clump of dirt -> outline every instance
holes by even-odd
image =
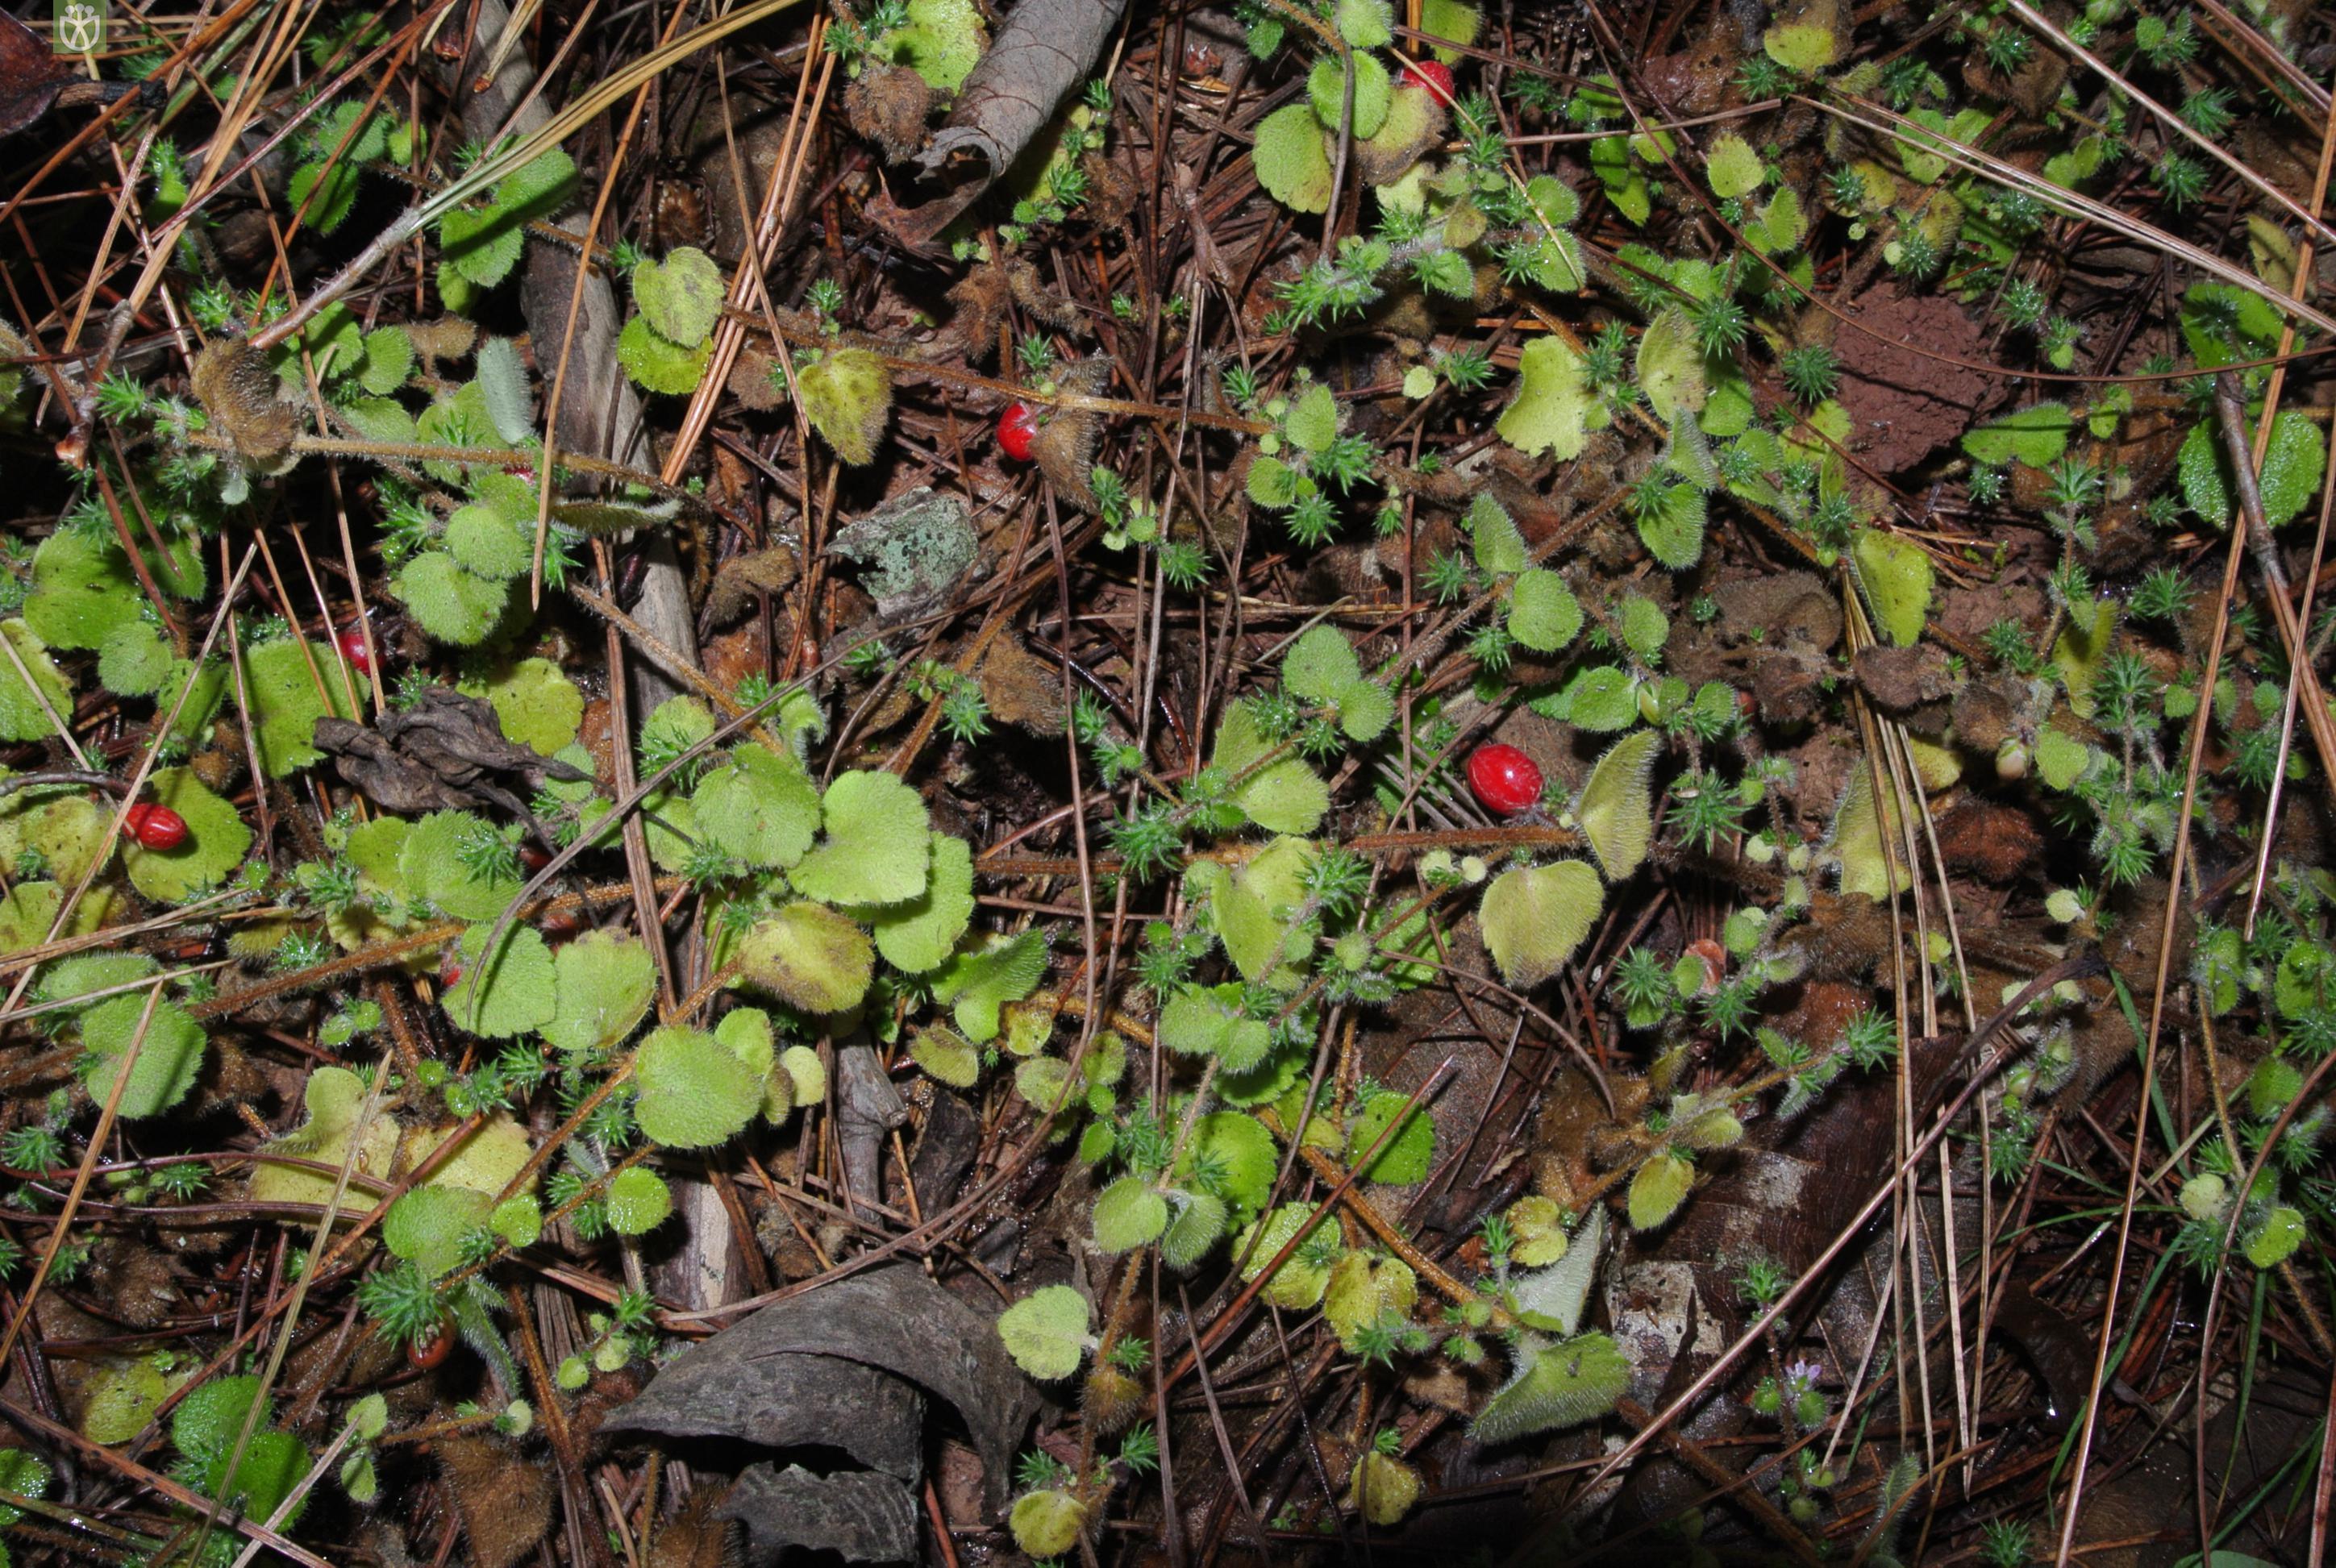
[[[1837,599],[1825,583],[1811,572],[1793,571],[1768,576],[1736,578],[1718,586],[1713,592],[1719,609],[1718,627],[1723,635],[1739,641],[1758,641],[1775,647],[1804,642],[1811,652],[1828,652],[1840,638],[1843,623]]]
[[[1949,694],[1956,684],[1944,650],[1930,644],[1912,648],[1872,647],[1859,651],[1853,664],[1858,684],[1874,702],[1892,714],[1902,715]]]
[[[1969,872],[1992,883],[2009,882],[2040,855],[2044,841],[2025,811],[1971,796],[1964,796],[1937,820],[1941,854],[1951,869]]]
[[[918,72],[901,65],[870,69],[845,91],[845,108],[853,130],[879,142],[891,163],[903,162],[920,148],[932,100],[931,90]]]
[[[1912,468],[1961,434],[1996,395],[1991,377],[1952,360],[1984,364],[1990,355],[1987,328],[1946,297],[1904,297],[1889,287],[1867,293],[1848,313],[1854,324],[1840,326],[1835,346],[1842,366],[1838,399],[1853,418],[1852,448],[1866,466],[1882,474],[1897,474]]]

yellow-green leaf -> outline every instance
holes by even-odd
[[[1651,843],[1652,813],[1650,785],[1653,764],[1661,748],[1661,735],[1651,728],[1632,732],[1609,750],[1592,768],[1572,804],[1572,813],[1608,879],[1618,881],[1632,874],[1645,859]]]
[[[1486,890],[1480,916],[1487,949],[1511,986],[1526,989],[1556,973],[1584,939],[1602,909],[1602,891],[1597,872],[1585,861],[1565,861],[1548,865],[1512,870],[1494,879]]]

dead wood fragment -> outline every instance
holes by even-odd
[[[954,109],[917,162],[930,174],[939,174],[967,152],[979,167],[971,176],[920,206],[904,210],[885,195],[869,202],[869,212],[910,248],[923,249],[1000,178],[1050,120],[1058,106],[1089,73],[1124,10],[1125,0],[1022,0],[1007,17],[991,47],[968,76]]]
[[[497,780],[508,774],[534,791],[548,778],[576,780],[587,777],[579,770],[504,738],[492,704],[442,687],[432,687],[411,710],[386,714],[377,729],[329,716],[316,721],[316,745],[334,757],[342,777],[378,804],[399,814],[471,809],[489,801],[527,821],[530,815],[521,796]]]
[[[989,1506],[1001,1509],[1011,1489],[1013,1456],[1038,1405],[1034,1390],[1006,1351],[992,1321],[910,1265],[891,1264],[868,1270],[763,1308],[667,1365],[642,1396],[608,1417],[603,1427],[701,1437],[723,1436],[768,1446],[817,1445],[881,1461],[868,1472],[900,1484],[920,1476],[922,1453],[916,1421],[900,1421],[902,1412],[921,1409],[917,1386],[939,1395],[956,1407],[981,1456]]]
[[[743,1522],[750,1537],[746,1561],[757,1566],[776,1562],[788,1548],[834,1553],[849,1562],[890,1563],[914,1561],[917,1554],[916,1505],[910,1492],[893,1478],[872,1472],[845,1472],[821,1477],[796,1465],[781,1470],[767,1463],[745,1470],[723,1505],[723,1516]]]

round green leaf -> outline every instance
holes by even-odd
[[[1372,740],[1386,731],[1395,716],[1394,697],[1385,687],[1371,680],[1358,680],[1341,689],[1336,699],[1341,731],[1351,740],[1363,744]]]
[[[1580,671],[1562,694],[1555,716],[1591,733],[1609,733],[1627,727],[1640,718],[1635,685],[1629,672],[1616,666],[1601,666]]]
[[[1417,1299],[1417,1278],[1409,1266],[1397,1258],[1376,1259],[1359,1251],[1345,1252],[1332,1268],[1322,1302],[1324,1315],[1345,1349],[1353,1354],[1361,1349],[1360,1333],[1379,1324],[1390,1313],[1407,1320]]]
[[[68,721],[74,706],[72,688],[47,652],[45,644],[22,618],[0,622],[0,634],[14,648],[32,683],[29,687],[15,663],[0,656],[0,741],[40,741],[56,735],[56,725],[41,705],[44,697],[61,721]]]
[[[711,1147],[727,1141],[763,1108],[764,1086],[736,1053],[704,1031],[670,1026],[655,1030],[638,1050],[636,1073],[638,1092],[634,1112],[643,1133],[657,1144],[680,1148]]]
[[[1419,9],[1419,30],[1430,38],[1442,40],[1463,48],[1474,43],[1481,24],[1480,8],[1463,0],[1424,0]],[[1458,63],[1462,56],[1459,48],[1438,47],[1434,51],[1438,60],[1448,65]]]
[[[111,536],[97,530],[71,526],[54,532],[34,553],[29,596],[24,600],[24,620],[45,646],[61,648],[98,648],[113,628],[137,618],[141,597],[124,554]]]
[[[1507,623],[1510,633],[1523,646],[1534,652],[1552,653],[1567,647],[1581,631],[1584,617],[1579,602],[1557,573],[1534,567],[1519,574],[1513,585]]]
[[[780,1050],[776,1068],[786,1073],[793,1086],[793,1104],[810,1105],[821,1102],[825,1098],[827,1080],[825,1066],[816,1050],[807,1045],[793,1045]]]
[[[1095,1244],[1101,1250],[1112,1253],[1123,1252],[1156,1240],[1167,1226],[1168,1208],[1165,1198],[1145,1178],[1131,1175],[1117,1180],[1101,1193],[1095,1203],[1093,1218]]]
[[[1246,1211],[1257,1211],[1267,1200],[1279,1166],[1280,1154],[1270,1132],[1253,1116],[1234,1110],[1206,1114],[1198,1120],[1178,1171],[1180,1180],[1221,1197]]]
[[[1229,1206],[1215,1195],[1206,1193],[1180,1193],[1173,1195],[1173,1218],[1161,1238],[1161,1260],[1173,1269],[1183,1271],[1194,1268],[1225,1235],[1229,1218]]]
[[[876,948],[887,962],[906,973],[926,973],[946,962],[970,923],[975,906],[971,847],[961,838],[936,833],[930,835],[931,859],[928,887],[920,897],[873,914],[871,922]]]
[[[757,922],[740,942],[736,953],[745,982],[811,1013],[837,1013],[859,1005],[872,976],[873,950],[867,934],[844,915],[822,904],[797,900]]]
[[[483,641],[501,618],[508,602],[508,584],[484,579],[466,570],[447,552],[430,549],[415,555],[402,567],[392,584],[392,592],[402,600],[425,632],[438,641],[468,647]]]
[[[463,281],[482,288],[492,288],[508,276],[521,256],[524,237],[521,221],[495,207],[479,209],[459,208],[446,212],[439,221],[443,268]]]
[[[1408,1185],[1426,1179],[1431,1165],[1435,1141],[1433,1122],[1418,1106],[1405,1115],[1408,1096],[1385,1090],[1370,1097],[1348,1131],[1347,1151],[1349,1162],[1359,1162],[1400,1115],[1402,1124],[1364,1171],[1364,1179],[1389,1185]]]
[[[910,1057],[932,1078],[957,1088],[969,1088],[977,1081],[981,1066],[979,1051],[955,1032],[937,1025],[918,1029],[910,1042]]]
[[[1358,48],[1351,54],[1355,74],[1351,133],[1355,138],[1368,138],[1377,133],[1387,118],[1392,89],[1386,66],[1373,54]],[[1308,78],[1309,95],[1317,117],[1325,128],[1335,134],[1343,112],[1346,73],[1337,54],[1327,54],[1316,63]]]
[[[874,354],[864,349],[832,349],[815,364],[797,369],[795,378],[799,403],[804,416],[846,463],[857,466],[872,462],[892,404],[889,371]]]
[[[1603,906],[1598,872],[1586,862],[1566,861],[1549,865],[1512,870],[1494,880],[1486,889],[1480,917],[1486,946],[1509,985],[1526,989],[1556,973],[1587,935]]]
[[[1770,27],[1763,35],[1764,50],[1769,57],[1799,75],[1811,76],[1835,63],[1838,54],[1838,44],[1830,23],[1801,23]]]
[[[1086,1511],[1077,1498],[1066,1491],[1050,1489],[1030,1493],[1016,1502],[1007,1520],[1017,1545],[1031,1559],[1044,1560],[1066,1555],[1077,1546]]]
[[[99,1363],[86,1386],[81,1430],[91,1441],[108,1446],[129,1442],[145,1429],[161,1402],[173,1390],[173,1385],[150,1355],[131,1359]],[[29,1496],[40,1494],[2,1482]]]
[[[2296,1251],[2305,1238],[2306,1232],[2303,1215],[2294,1208],[2282,1205],[2274,1208],[2260,1227],[2246,1242],[2244,1251],[2249,1261],[2260,1269],[2270,1269],[2285,1261]]]
[[[1251,150],[1252,161],[1260,185],[1284,206],[1300,213],[1321,213],[1328,209],[1332,177],[1330,161],[1320,122],[1310,102],[1287,103],[1257,124]]]
[[[259,1398],[259,1380],[255,1375],[243,1374],[213,1378],[190,1391],[171,1414],[171,1441],[181,1455],[202,1465],[225,1455],[234,1445],[254,1400]],[[264,1402],[258,1419],[263,1426],[271,1418],[272,1406]]]
[[[128,696],[150,696],[161,688],[170,671],[175,659],[170,647],[155,626],[142,619],[125,620],[107,634],[101,647],[98,667],[100,682],[111,692]],[[7,678],[22,681],[12,667],[5,671]]]
[[[1694,1167],[1688,1160],[1675,1154],[1665,1153],[1650,1159],[1635,1173],[1629,1193],[1629,1214],[1633,1229],[1643,1231],[1657,1228],[1669,1220],[1685,1200],[1693,1181]]]
[[[403,1193],[393,1203],[383,1222],[383,1242],[394,1255],[412,1261],[431,1279],[446,1273],[462,1264],[464,1237],[486,1223],[493,1204],[488,1195],[469,1187],[432,1183]]]
[[[1388,0],[1338,0],[1332,14],[1334,26],[1351,49],[1361,50],[1383,47],[1393,41],[1391,6]]]
[[[1275,1257],[1306,1225],[1315,1212],[1312,1205],[1302,1203],[1284,1203],[1247,1228],[1233,1244],[1234,1254],[1250,1259],[1242,1275],[1245,1281],[1253,1281],[1271,1264]],[[1287,1310],[1309,1310],[1320,1300],[1329,1280],[1330,1260],[1317,1261],[1309,1255],[1317,1249],[1302,1242],[1274,1273],[1260,1293],[1266,1300]],[[1325,1228],[1318,1225],[1309,1234],[1309,1242],[1324,1237]],[[1335,1244],[1337,1233],[1334,1221],[1328,1227],[1328,1241]]]
[[[490,1213],[489,1222],[494,1232],[515,1249],[523,1249],[532,1245],[540,1239],[542,1228],[542,1212],[537,1199],[530,1194],[521,1193],[496,1204]]]
[[[1669,637],[1669,622],[1663,611],[1650,599],[1636,594],[1625,597],[1621,606],[1618,618],[1620,636],[1625,646],[1649,664],[1656,663]]]
[[[753,866],[783,869],[796,863],[811,847],[821,821],[818,790],[802,765],[793,756],[774,754],[760,745],[745,744],[732,751],[727,765],[712,768],[699,781],[691,802],[699,826],[721,851]]]
[[[915,70],[936,93],[956,93],[986,49],[988,35],[974,0],[908,0],[909,24],[892,31],[884,44],[898,63]]]
[[[1290,692],[1316,705],[1327,705],[1362,677],[1358,659],[1348,638],[1335,627],[1319,624],[1301,634],[1283,657],[1283,683]]]
[[[462,567],[482,579],[507,579],[526,575],[531,564],[531,541],[516,524],[488,506],[474,504],[459,508],[449,520],[443,538],[447,550]]]
[[[628,934],[606,930],[586,931],[554,954],[555,1005],[552,1018],[541,1027],[544,1038],[559,1050],[589,1055],[617,1046],[647,1016],[656,993],[655,960],[645,945]]]
[[[827,902],[859,905],[900,903],[918,897],[926,888],[930,862],[928,808],[915,790],[891,773],[853,770],[841,775],[829,786],[822,803],[826,837],[793,869],[789,881],[806,896]]]
[[[581,693],[557,664],[548,658],[530,656],[485,679],[463,680],[458,687],[464,694],[486,698],[495,709],[500,726],[506,738],[550,757],[576,740],[585,703]]]
[[[490,1038],[507,1038],[544,1027],[553,1020],[557,1011],[555,963],[544,937],[531,926],[517,922],[508,927],[494,958],[482,958],[491,928],[482,924],[470,927],[459,943],[462,979],[446,992],[443,1004],[449,1017],[468,1032]]]
[[[694,247],[678,247],[662,261],[644,260],[635,268],[632,278],[633,294],[640,313],[657,333],[672,344],[694,347],[706,338],[722,315],[726,292],[721,271],[706,253]]]
[[[200,1024],[177,1002],[157,1001],[127,1082],[122,1087],[118,1113],[123,1118],[141,1118],[161,1114],[184,1098],[200,1067],[207,1038]],[[82,1043],[91,1054],[81,1067],[90,1096],[101,1103],[112,1093],[115,1078],[134,1040],[146,1008],[147,992],[133,991],[102,1000],[81,1018]]]
[[[230,1476],[228,1468],[233,1447],[219,1455],[207,1472],[204,1489],[207,1495],[234,1507],[248,1516],[270,1519],[307,1473],[312,1457],[298,1438],[287,1432],[269,1428],[253,1433]],[[279,1524],[288,1528],[306,1506],[305,1497]]]
[[[608,1188],[606,1207],[609,1227],[620,1235],[641,1235],[654,1229],[672,1213],[670,1188],[657,1174],[644,1167],[635,1166],[618,1173]]]
[[[280,777],[322,758],[313,743],[316,722],[327,715],[346,719],[358,716],[332,652],[322,644],[285,637],[247,650],[243,659],[248,701],[258,726],[256,740],[261,764],[270,777]],[[366,690],[363,677],[352,672],[360,699]]]
[[[1010,1356],[1033,1378],[1050,1381],[1069,1377],[1078,1369],[1090,1326],[1090,1307],[1085,1297],[1069,1285],[1045,1286],[1006,1309],[998,1320],[998,1331]]]
[[[1723,199],[1740,197],[1758,190],[1766,179],[1760,157],[1742,137],[1727,133],[1714,140],[1707,155],[1706,174],[1714,194]]]
[[[655,331],[645,317],[638,316],[627,321],[618,336],[618,358],[630,379],[648,392],[681,396],[694,393],[704,379],[712,356],[711,336],[691,346],[675,343]]]
[[[1602,410],[1582,374],[1580,359],[1564,343],[1554,336],[1540,336],[1528,343],[1520,355],[1517,383],[1511,402],[1495,424],[1497,434],[1528,456],[1546,453],[1561,462],[1576,458],[1582,452],[1591,423],[1604,424]]]
[[[472,921],[493,920],[512,901],[523,885],[508,865],[480,874],[464,862],[463,848],[490,834],[503,836],[501,831],[466,811],[432,813],[411,826],[398,858],[404,887],[457,919]]]
[[[161,769],[150,775],[145,799],[178,813],[187,824],[187,836],[178,846],[166,850],[149,849],[128,834],[122,837],[124,868],[133,886],[147,898],[164,903],[182,902],[213,888],[240,863],[251,846],[252,835],[234,806],[203,784],[190,768]]]
[[[1180,1053],[1214,1055],[1222,1059],[1228,1071],[1243,1072],[1261,1062],[1270,1047],[1270,1032],[1261,1021],[1242,1018],[1240,1009],[1241,988],[1236,984],[1212,988],[1188,988],[1173,997],[1161,1016],[1158,1038],[1162,1044]]]

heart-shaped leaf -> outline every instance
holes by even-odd
[[[1505,979],[1514,987],[1526,989],[1556,973],[1586,936],[1602,909],[1602,891],[1597,872],[1587,862],[1565,861],[1548,865],[1512,870],[1494,879],[1486,890],[1480,914],[1486,946]]]
[[[1660,732],[1643,728],[1626,736],[1608,751],[1592,768],[1572,804],[1572,813],[1608,879],[1619,881],[1628,877],[1643,862],[1652,842],[1650,781],[1653,764],[1662,746]]]

